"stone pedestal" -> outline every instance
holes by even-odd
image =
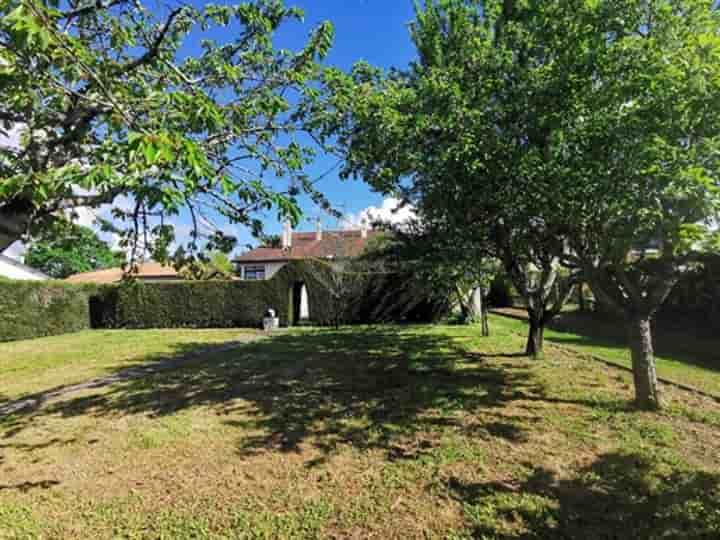
[[[264,317],[263,320],[263,329],[267,332],[279,329],[280,325],[280,319],[277,317]]]

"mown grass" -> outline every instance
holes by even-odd
[[[49,389],[50,387],[76,383],[116,371],[121,368],[168,358],[234,340],[244,341],[257,337],[261,333],[251,330],[225,329],[214,330],[177,329],[173,330],[140,330],[132,332],[117,330],[96,330],[43,338],[0,343],[0,400],[16,398],[23,394]]]
[[[715,337],[696,331],[691,327],[682,328],[682,324],[669,327],[666,320],[655,324],[654,337],[658,374],[671,380],[687,384],[720,397],[720,341]],[[567,346],[583,353],[596,356],[624,367],[631,367],[630,351],[628,347],[625,322],[621,320],[614,320],[608,316],[599,316],[592,313],[563,312],[546,331],[545,337],[548,342],[563,346]],[[524,333],[526,329],[522,321],[507,321],[499,323],[508,328],[514,328],[517,332]],[[522,316],[523,310],[503,310]]]
[[[287,333],[197,357],[174,370],[66,394],[0,419],[0,538],[243,538],[409,538],[500,539],[717,538],[720,534],[720,412],[715,402],[671,387],[663,388],[669,407],[661,413],[637,412],[631,407],[632,387],[628,374],[549,344],[544,362],[533,362],[518,354],[524,343],[515,321],[492,317],[493,337],[480,339],[477,328],[457,326],[364,327]],[[16,395],[58,386],[41,371],[42,383],[28,379],[13,382]],[[128,332],[116,334],[132,341],[140,334]]]

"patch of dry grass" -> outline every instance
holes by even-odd
[[[0,538],[559,538],[716,538],[720,533],[720,411],[714,402],[671,388],[663,388],[670,407],[662,413],[636,412],[630,407],[631,383],[627,374],[549,346],[545,361],[536,363],[516,354],[524,345],[512,325],[493,317],[493,337],[479,339],[476,327],[365,327],[284,334],[199,358],[179,369],[68,394],[0,421]],[[26,381],[35,392],[37,382]]]

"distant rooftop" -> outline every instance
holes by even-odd
[[[254,262],[278,262],[301,259],[316,258],[338,258],[357,257],[364,251],[369,240],[378,236],[379,232],[369,230],[363,238],[363,232],[359,230],[344,230],[340,231],[322,231],[321,240],[317,239],[318,232],[292,232],[292,238],[291,247],[287,248],[261,246],[245,253],[234,259],[235,262],[243,263]]]
[[[68,277],[65,281],[76,283],[87,283],[106,284],[115,283],[121,281],[123,276],[123,269],[119,267],[76,274]],[[152,280],[180,279],[177,271],[171,266],[164,265],[156,262],[146,262],[138,265],[138,273],[134,275],[137,279]]]

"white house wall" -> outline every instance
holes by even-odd
[[[239,274],[242,279],[245,279],[245,269],[248,267],[264,266],[265,270],[265,278],[266,280],[271,278],[281,269],[288,263],[284,262],[278,262],[276,263],[249,263],[240,265],[240,274]]]
[[[266,279],[272,278],[277,272],[283,268],[287,264],[284,262],[280,262],[278,263],[265,263],[265,269]]]
[[[48,279],[31,271],[26,270],[21,266],[12,264],[2,260],[0,260],[0,276],[11,279],[22,280],[35,280],[40,281],[46,279]]]

